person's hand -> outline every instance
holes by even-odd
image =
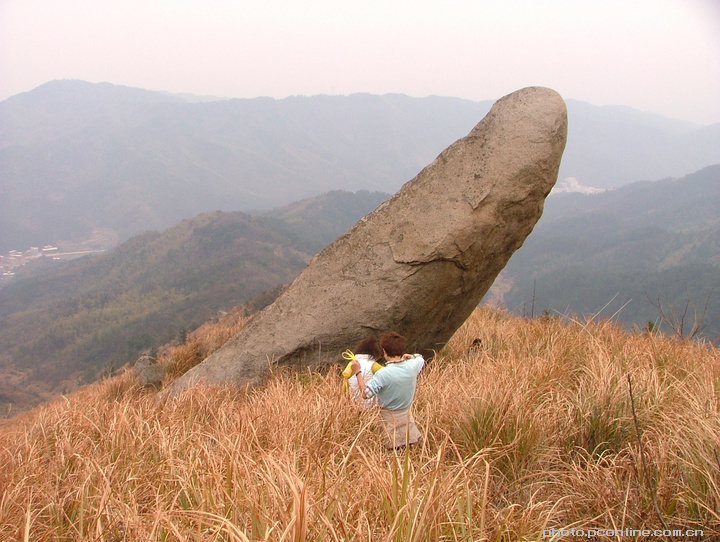
[[[353,374],[355,374],[359,371],[361,370],[360,362],[356,359],[353,359],[351,363],[351,366]]]
[[[410,359],[414,357],[412,354],[406,353],[401,357],[405,360],[406,360]]]

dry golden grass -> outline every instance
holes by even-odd
[[[542,540],[546,529],[702,529],[706,539],[720,538],[720,354],[712,347],[655,336],[626,333],[607,321],[584,325],[552,318],[526,320],[488,309],[477,310],[422,373],[413,412],[426,438],[406,453],[383,451],[377,414],[361,411],[339,392],[339,367],[322,373],[277,371],[262,388],[247,390],[231,387],[197,388],[158,409],[154,393],[135,388],[130,372],[45,406],[0,429],[0,540],[42,541],[315,540],[429,541]],[[207,326],[189,337],[186,345],[163,353],[174,375],[217,347],[245,322],[237,317],[232,325]],[[469,348],[476,337],[483,341],[480,349]]]

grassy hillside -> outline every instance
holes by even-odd
[[[485,308],[476,311],[420,376],[414,411],[425,441],[405,452],[387,452],[382,449],[377,412],[363,412],[340,393],[340,363],[320,372],[275,371],[263,386],[249,390],[231,387],[196,389],[165,405],[155,406],[156,392],[137,389],[130,372],[89,387],[0,426],[0,539],[93,541],[258,540],[443,540],[454,541],[551,539],[547,530],[639,529],[676,531],[675,541],[720,538],[720,449],[720,353],[713,347],[656,335],[626,333],[609,321],[584,324],[552,318],[522,319]],[[191,333],[185,345],[162,350],[159,357],[169,370],[168,382],[238,330],[245,320],[232,314],[225,321]],[[470,348],[475,338],[483,340],[481,349]],[[617,536],[595,536],[594,540],[619,540]],[[687,529],[702,531],[702,535],[685,536]]]

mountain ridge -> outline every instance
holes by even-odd
[[[78,81],[55,81],[0,102],[0,252],[32,246],[87,239],[95,229],[113,230],[121,241],[147,230],[163,230],[186,218],[214,210],[237,211],[264,210],[337,189],[351,191],[366,190],[392,193],[430,162],[449,144],[468,133],[490,108],[492,101],[475,102],[447,97],[412,98],[396,94],[242,99],[189,102],[168,93]],[[583,185],[605,188],[639,180],[683,175],[720,161],[720,124],[702,127],[618,106],[598,107],[568,99],[569,136],[559,178],[574,177]]]
[[[547,199],[544,214],[522,248],[513,256],[502,273],[494,299],[517,313],[531,314],[530,307],[555,314],[598,314],[608,317],[618,310],[617,319],[627,325],[642,325],[659,318],[659,300],[667,314],[674,310],[678,316],[686,309],[698,308],[698,317],[707,303],[707,311],[702,335],[717,343],[720,339],[720,219],[716,210],[720,208],[720,163],[679,179],[634,183],[600,194],[555,194]],[[688,314],[685,332],[695,315]]]

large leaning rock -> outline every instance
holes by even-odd
[[[340,360],[340,353],[368,334],[395,330],[409,338],[409,350],[428,354],[442,347],[472,312],[515,250],[519,248],[541,215],[545,198],[555,183],[566,140],[567,122],[565,102],[551,89],[534,87],[523,89],[500,99],[469,135],[455,142],[388,200],[316,256],[290,286],[273,304],[255,316],[239,334],[173,384],[171,394],[196,383],[259,382],[272,364],[321,364]]]

